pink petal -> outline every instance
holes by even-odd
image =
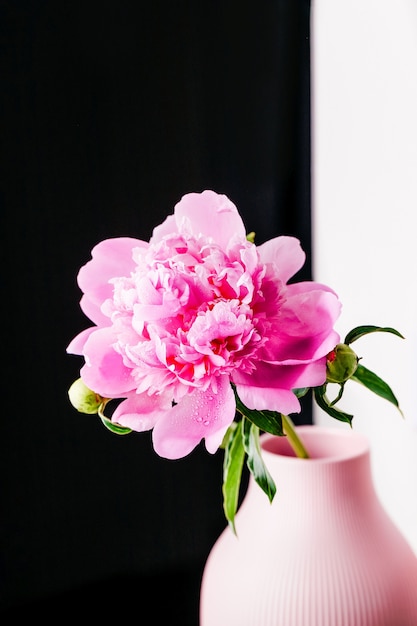
[[[283,388],[272,386],[252,386],[250,383],[253,379],[248,375],[247,380],[248,384],[240,384],[236,383],[236,389],[239,396],[243,403],[249,408],[259,410],[267,410],[276,411],[287,415],[293,413],[299,413],[301,409],[300,402],[293,392],[283,384]],[[303,366],[294,367],[288,367],[288,376],[292,378],[291,389],[307,387],[313,387],[321,385],[325,382],[326,374],[326,357],[322,359]],[[279,381],[284,382],[283,377],[278,375],[274,377],[279,386]],[[281,373],[284,368],[280,368]]]
[[[310,291],[323,291],[331,293],[337,297],[336,292],[331,288],[325,284],[313,281],[303,281],[292,283],[287,286],[288,293],[292,296],[301,293],[306,293]]]
[[[171,402],[167,401],[165,397],[156,395],[150,396],[146,393],[140,394],[133,392],[116,408],[112,416],[112,421],[116,423],[136,431],[141,432],[152,429],[159,419],[163,418],[166,411],[171,409]]]
[[[80,333],[75,337],[73,339],[68,346],[66,350],[68,354],[82,355],[84,346],[90,334],[98,329],[94,326],[86,329]]]
[[[111,328],[107,327],[91,333],[84,345],[83,353],[85,357],[85,364],[81,370],[80,375],[87,387],[104,397],[112,398],[117,397],[125,397],[127,393],[133,389],[135,385],[134,381],[130,376],[132,370],[126,367],[123,362],[122,357],[111,347],[116,340]]]
[[[303,386],[315,386],[320,372],[323,379],[319,384],[323,383],[326,375],[326,367],[322,359],[312,363],[300,363],[292,365],[273,364],[262,362],[257,362],[256,370],[246,373],[237,369],[233,371],[232,380],[236,385],[242,385],[260,388],[264,387],[270,388],[291,390],[300,386],[300,379],[304,381]],[[306,381],[311,366],[311,385]]]
[[[276,411],[287,415],[291,413],[299,413],[301,409],[299,401],[295,395],[290,390],[265,387],[252,387],[248,385],[237,385],[236,388],[238,395],[242,402],[250,409]]]
[[[164,458],[173,459],[181,458],[187,455],[205,438],[208,452],[215,453],[222,441],[227,429],[234,419],[236,407],[233,393],[228,376],[217,377],[218,387],[216,394],[211,390],[205,391],[195,390],[190,394],[183,397],[177,405],[167,412],[165,417],[157,422],[153,430],[153,443],[155,451]]]
[[[323,357],[340,341],[340,335],[332,328],[341,311],[341,304],[333,292],[313,288],[314,283],[304,283],[306,290],[292,290],[293,285],[288,285],[285,301],[281,307],[279,317],[271,322],[271,327],[267,330],[269,339],[263,348],[260,355],[263,360],[271,362],[288,364],[305,362]]]
[[[174,215],[171,214],[159,225],[154,228],[153,231],[152,236],[149,243],[152,244],[159,242],[165,236],[178,232],[178,230]]]
[[[113,285],[109,283],[109,280],[116,277],[129,276],[135,265],[132,256],[132,251],[138,247],[148,247],[149,243],[136,239],[127,237],[104,240],[95,246],[92,251],[92,259],[81,268],[78,274],[78,284],[82,291],[86,293],[90,302],[89,307],[93,305],[100,307],[103,302],[113,294]]]
[[[270,263],[274,265],[277,278],[285,283],[300,270],[304,264],[306,256],[300,245],[300,241],[294,237],[284,236],[280,236],[269,240],[257,247],[260,257],[261,263]]]
[[[80,307],[83,312],[92,322],[98,326],[107,326],[111,324],[109,317],[103,314],[99,305],[95,302],[91,300],[87,294],[84,294],[80,301]]]
[[[322,357],[322,358],[307,364],[301,368],[298,368],[297,375],[295,379],[293,388],[316,387],[324,384],[326,377],[326,363],[327,361],[326,356]]]
[[[316,360],[328,354],[335,346],[339,342],[340,336],[337,332],[325,330],[321,334],[308,336],[304,338],[300,336],[291,337],[283,333],[274,336],[271,334],[268,342],[259,353],[259,357],[267,362],[284,365],[294,365],[307,363],[312,360]]]
[[[214,241],[220,245],[224,250],[227,250],[232,239],[237,238],[242,239],[246,239],[246,231],[242,220],[235,205],[229,199],[226,195],[218,194],[210,190],[206,190],[201,193],[190,193],[182,197],[181,201],[175,205],[175,217],[179,230],[184,218],[191,224],[192,232],[195,236],[202,234],[207,237],[212,237]]]
[[[336,294],[330,289],[326,289],[314,282],[303,282],[288,285],[286,289],[286,301],[281,310],[286,319],[290,319],[299,326],[299,333],[304,335],[307,333],[315,334],[321,332],[325,329],[331,329],[334,324],[340,315],[342,306]]]

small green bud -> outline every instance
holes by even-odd
[[[84,383],[80,377],[73,383],[69,389],[68,394],[71,403],[79,412],[87,414],[97,414],[100,406],[103,402],[103,398],[88,388]]]
[[[332,383],[343,383],[353,376],[358,366],[359,359],[354,351],[347,344],[338,344],[327,356],[327,365],[326,370],[327,372],[326,381]]]

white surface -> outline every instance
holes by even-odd
[[[371,441],[375,485],[383,503],[417,553],[417,98],[417,0],[312,0],[312,147],[313,203],[313,279],[329,284],[338,292],[343,308],[338,328],[342,338],[353,326],[365,324],[395,327],[406,337],[405,341],[389,334],[376,334],[361,339],[352,345],[366,367],[374,371],[390,384],[400,403],[405,418],[390,404],[351,382],[347,386],[341,407],[355,415],[353,427],[368,435]],[[314,418],[317,423],[349,428],[316,409]]]

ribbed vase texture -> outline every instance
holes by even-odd
[[[251,480],[243,502],[236,517],[236,535],[227,527],[209,554],[202,580],[200,603],[200,626],[417,626],[417,556],[381,505],[372,482],[369,445],[366,437],[351,430],[329,429],[316,426],[304,426],[297,429],[311,455],[310,459],[294,458],[286,438],[263,435],[261,439],[264,460],[277,485],[277,493],[271,505],[265,493]]]

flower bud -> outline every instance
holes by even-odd
[[[349,379],[355,372],[357,368],[359,359],[353,350],[347,344],[338,344],[327,356],[326,381],[332,383],[343,383]]]
[[[99,408],[103,401],[102,397],[91,390],[85,385],[81,378],[79,378],[70,386],[68,393],[71,404],[81,413],[90,414],[97,414]]]

